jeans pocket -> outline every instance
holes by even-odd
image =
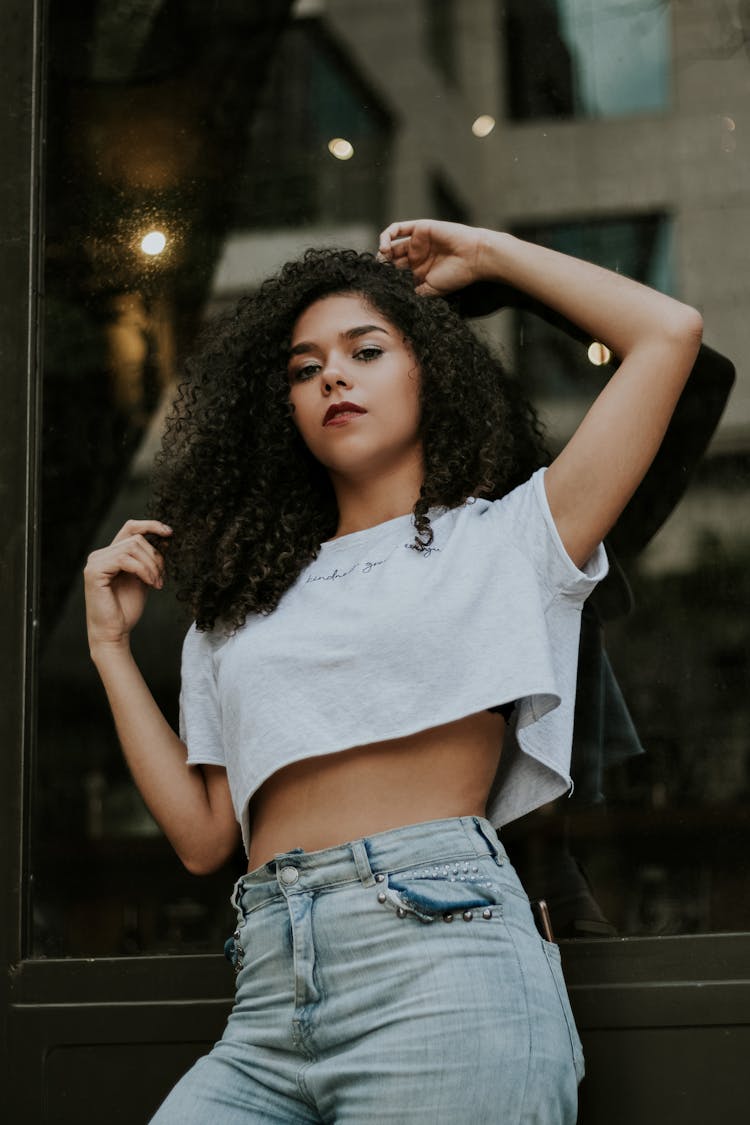
[[[436,920],[452,921],[455,916],[461,916],[467,921],[476,915],[486,920],[501,916],[501,895],[499,886],[481,872],[477,864],[459,863],[389,873],[381,885],[378,895],[378,902],[394,910],[399,917],[412,916],[427,924]]]
[[[563,973],[559,948],[556,944],[540,938],[558,995],[569,1033],[577,1081],[579,1084],[585,1073],[585,1065],[582,1045],[575,1022],[571,1007]]]
[[[235,975],[239,974],[243,966],[245,953],[241,940],[242,936],[242,927],[240,923],[233,933],[224,943],[224,955],[233,967]]]

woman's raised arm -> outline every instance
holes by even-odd
[[[545,474],[545,485],[551,511],[566,550],[577,565],[582,565],[615,522],[653,461],[700,347],[703,319],[694,309],[648,287],[590,263],[518,239],[508,234],[454,224],[421,220],[391,224],[381,235],[380,254],[397,265],[412,269],[424,294],[446,294],[475,280],[495,280],[509,284],[555,310],[609,348],[620,360],[619,368],[604,387],[572,437]]]
[[[149,532],[166,538],[172,530],[154,520],[131,520],[124,526],[109,546],[91,553],[84,571],[87,623],[90,653],[105,688],[123,752],[140,794],[188,870],[201,875],[217,869],[232,853],[240,836],[233,810],[224,768],[216,766],[186,766],[187,748],[162,715],[130,651],[130,632],[141,617],[149,587],[158,589],[162,586],[163,558],[145,537]]]

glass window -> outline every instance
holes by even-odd
[[[514,232],[521,237],[570,255],[591,261],[674,295],[673,256],[673,226],[669,216],[659,213],[641,215],[518,227]],[[561,402],[584,404],[595,394],[612,370],[611,362],[605,350],[592,350],[588,340],[584,348],[579,341],[566,336],[537,316],[520,312],[517,319],[517,337],[520,345],[516,352],[515,364],[524,385],[535,398],[543,400],[554,397],[558,415]]]
[[[427,47],[432,61],[448,83],[455,84],[458,80],[456,0],[423,0],[425,35]]]
[[[499,227],[595,261],[690,301],[704,313],[708,343],[649,478],[610,537],[612,574],[585,610],[573,765],[574,795],[507,828],[503,834],[531,893],[550,900],[559,937],[750,930],[746,853],[750,776],[747,632],[750,404],[740,363],[750,349],[744,232],[748,216],[741,189],[739,126],[749,98],[745,85],[725,79],[725,55],[700,54],[705,43],[725,43],[724,6],[613,1],[481,4],[465,30],[480,47],[502,33],[504,47],[472,76],[472,99],[454,87],[446,37],[458,8],[446,2],[409,7],[419,35],[395,35],[391,5],[340,3],[125,3],[103,0],[76,5],[49,4],[40,621],[35,753],[31,778],[30,931],[34,956],[99,956],[220,950],[232,919],[227,893],[245,863],[239,852],[223,871],[204,879],[185,873],[141,801],[123,763],[103,690],[87,653],[81,575],[87,555],[147,506],[150,472],[165,412],[202,323],[310,244],[373,249],[380,225],[431,208],[437,217]],[[487,322],[487,335],[508,342],[511,362],[546,422],[553,452],[565,440],[615,366],[598,345],[531,312],[501,313]],[[166,718],[177,725],[180,645],[189,621],[166,592],[153,596],[133,639],[136,656]],[[645,166],[626,160],[612,176],[613,115],[665,108],[667,83],[677,92],[671,112],[646,122],[654,152],[670,154]],[[548,117],[542,142],[504,119],[482,140],[469,132],[476,113],[493,110],[503,73],[510,73],[512,118]],[[590,160],[572,165],[568,116]],[[703,89],[723,98],[720,114],[702,110]],[[435,80],[427,91],[412,79],[428,66]],[[739,375],[730,399],[731,363]]]
[[[750,672],[746,622],[736,618],[737,608],[747,604],[750,527],[746,516],[750,475],[747,454],[720,450],[701,462],[729,390],[732,370],[725,360],[703,349],[660,451],[638,493],[607,539],[611,573],[588,600],[583,613],[572,767],[573,794],[509,827],[510,851],[529,890],[549,899],[557,934],[567,937],[687,933],[750,928],[744,855],[750,782],[747,732],[750,713],[742,686]],[[514,366],[546,421],[553,453],[566,440],[615,366],[615,362],[598,343],[524,310],[515,314]],[[673,225],[667,215],[658,214],[530,226],[516,231],[521,237],[595,262],[667,292],[675,292]]]
[[[469,223],[469,217],[466,209],[452,188],[438,172],[430,177],[431,212],[435,217],[443,220],[460,223]]]
[[[515,120],[555,117],[597,118],[664,110],[669,103],[670,4],[640,0],[510,0],[502,5],[508,113]]]
[[[298,228],[304,224],[337,225],[361,221],[363,214],[378,224],[382,217],[381,169],[387,164],[390,123],[379,98],[369,89],[361,74],[336,44],[322,21],[312,17],[291,22],[275,50],[257,111],[247,123],[248,140],[238,155],[244,164],[235,183],[233,224],[240,229],[287,227]]]
[[[126,19],[123,5],[104,2],[73,11],[51,4],[48,121],[41,621],[31,889],[33,952],[38,956],[134,954],[167,950],[220,950],[226,937],[228,888],[243,868],[240,854],[225,872],[198,880],[184,871],[139,797],[122,760],[105,697],[87,653],[80,573],[90,550],[109,542],[126,519],[146,512],[149,475],[166,406],[201,322],[308,244],[329,241],[369,248],[382,222],[391,124],[379,100],[318,18],[292,19],[289,3],[241,6],[224,0],[212,5],[137,5]],[[188,619],[169,598],[154,597],[132,640],[136,657],[161,708],[176,728],[180,649]]]

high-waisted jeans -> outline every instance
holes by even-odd
[[[222,1039],[178,1083],[154,1117],[151,1125],[248,1125],[252,1123],[438,1123],[471,1120],[511,1125],[573,1125],[577,1115],[577,1086],[583,1074],[583,1056],[565,988],[557,946],[539,937],[526,895],[491,824],[483,818],[470,816],[411,825],[313,853],[295,848],[237,880],[233,897],[239,923],[230,947],[237,970],[235,1003]]]

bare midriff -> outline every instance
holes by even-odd
[[[277,771],[257,791],[250,804],[249,871],[292,848],[315,851],[409,824],[456,816],[485,815],[487,798],[498,764],[505,724],[501,715],[484,711],[401,738],[386,740],[296,762]]]

